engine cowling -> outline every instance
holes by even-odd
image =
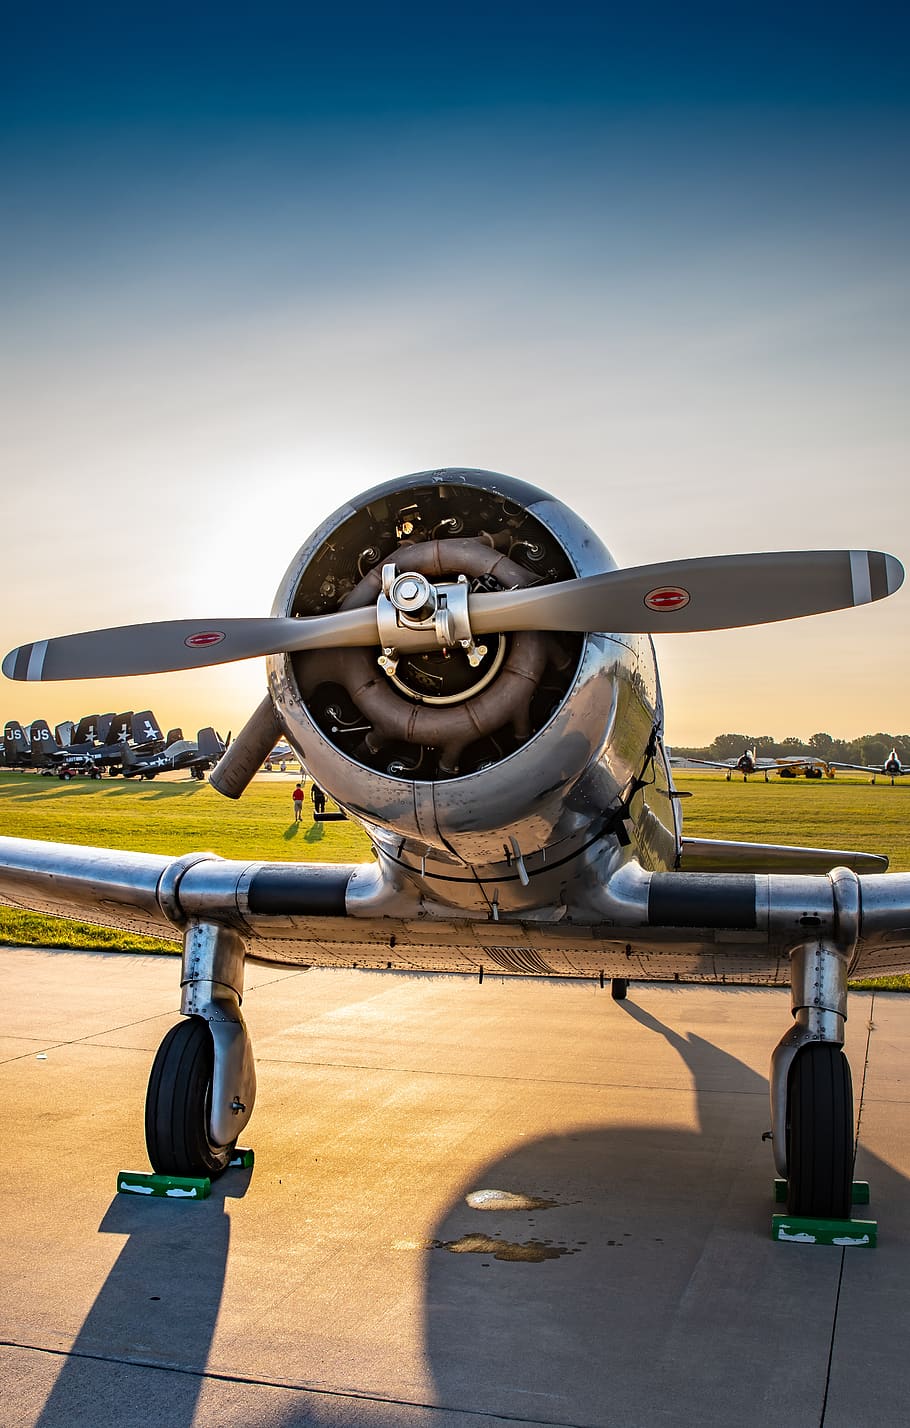
[[[270,690],[279,720],[313,778],[340,804],[368,824],[398,838],[403,856],[486,865],[580,840],[595,810],[610,806],[639,769],[658,699],[650,642],[636,637],[535,633],[486,636],[477,648],[450,647],[396,657],[394,649],[341,649],[269,657]],[[274,615],[308,616],[376,602],[389,571],[467,583],[471,592],[557,581],[616,568],[607,549],[575,512],[537,488],[496,473],[459,469],[421,473],[375,488],[331,516],[302,547],[288,569],[273,605]]]

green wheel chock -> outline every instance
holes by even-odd
[[[878,1222],[869,1220],[844,1220],[794,1217],[774,1214],[771,1220],[771,1236],[775,1241],[808,1244],[821,1244],[845,1247],[876,1247]]]
[[[211,1190],[211,1180],[207,1177],[185,1177],[137,1172],[121,1171],[117,1178],[117,1192],[142,1196],[176,1199],[197,1200],[208,1198]]]
[[[252,1149],[236,1147],[228,1164],[228,1168],[252,1168],[254,1164],[255,1154]]]
[[[851,1202],[855,1205],[866,1205],[870,1203],[870,1187],[868,1181],[854,1181],[852,1185]],[[777,1177],[774,1182],[774,1199],[776,1203],[781,1204],[786,1203],[787,1197],[787,1180]]]

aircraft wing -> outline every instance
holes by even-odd
[[[819,767],[823,768],[827,766],[827,761],[815,756],[790,756],[761,758],[756,760],[755,767],[760,770],[781,768],[786,767],[796,768]]]
[[[719,769],[734,769],[737,765],[737,760],[709,760],[671,756],[670,763],[674,766],[693,765]]]
[[[886,856],[858,851],[699,838],[682,836],[679,871],[719,874],[730,873],[766,873],[779,872],[791,874],[827,873],[837,867],[846,867],[860,874],[885,872],[889,861]]]
[[[361,886],[375,882],[375,865],[269,863],[221,859],[216,854],[199,852],[176,858],[136,852],[0,837],[0,903],[33,911],[79,919],[120,930],[181,941],[186,920],[199,916],[234,927],[248,938],[261,938],[265,928],[289,925],[292,937],[304,937],[311,920],[347,921],[347,891],[353,875],[359,873]]]
[[[102,925],[147,935],[179,939],[180,933],[163,911],[157,896],[158,886],[173,860],[165,856],[0,837],[0,901],[10,906],[88,921]]]
[[[839,769],[849,771],[856,771],[874,773],[883,773],[882,765],[871,766],[835,761],[831,761],[829,766],[834,769]]]

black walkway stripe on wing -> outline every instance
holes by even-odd
[[[266,865],[253,876],[248,893],[248,910],[254,914],[294,916],[344,916],[346,909],[345,893],[351,874],[350,867],[310,869],[291,864],[289,865]]]
[[[720,928],[740,930],[753,929],[757,926],[756,907],[756,883],[754,874],[654,873],[651,877],[649,888],[648,919],[649,926]]]

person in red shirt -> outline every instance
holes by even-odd
[[[302,817],[302,808],[304,799],[304,795],[302,785],[298,782],[293,791],[292,796],[295,822],[300,822]]]

